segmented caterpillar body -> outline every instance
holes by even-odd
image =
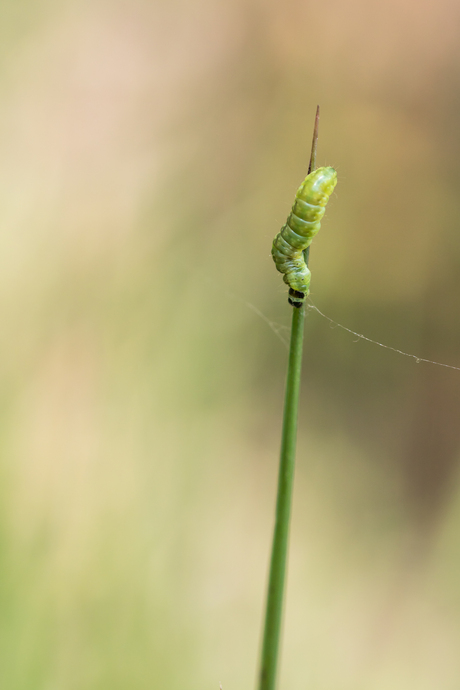
[[[290,288],[290,295],[289,302],[293,305],[300,308],[309,292],[310,278],[311,274],[306,264],[303,252],[311,243],[314,236],[318,233],[327,202],[337,183],[337,173],[333,167],[321,167],[308,175],[297,191],[294,204],[286,223],[273,241],[272,254],[277,270],[283,274],[283,280]]]

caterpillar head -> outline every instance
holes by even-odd
[[[334,168],[330,167],[320,167],[306,177],[304,181],[297,191],[297,197],[312,205],[325,206],[337,183],[337,174]]]

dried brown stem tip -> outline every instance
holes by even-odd
[[[308,170],[308,174],[309,174],[316,169],[316,156],[318,140],[319,128],[319,124],[320,106],[318,105],[317,107],[315,121],[312,143],[310,162]]]

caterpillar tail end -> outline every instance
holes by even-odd
[[[288,301],[290,305],[296,308],[301,308],[305,301],[307,294],[290,288],[289,293]]]

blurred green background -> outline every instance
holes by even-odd
[[[318,164],[336,166],[340,180],[311,253],[312,300],[327,316],[373,339],[429,359],[460,366],[460,5],[452,0],[315,2],[85,0],[5,0],[0,7],[0,272],[1,346],[0,685],[6,690],[219,690],[254,689],[272,528],[287,349],[267,322],[286,340],[290,321],[285,288],[270,258],[271,242],[287,215],[307,168],[316,103],[322,106]],[[307,318],[298,454],[280,690],[457,690],[460,684],[460,428],[460,372],[414,361],[355,338],[310,311]]]

